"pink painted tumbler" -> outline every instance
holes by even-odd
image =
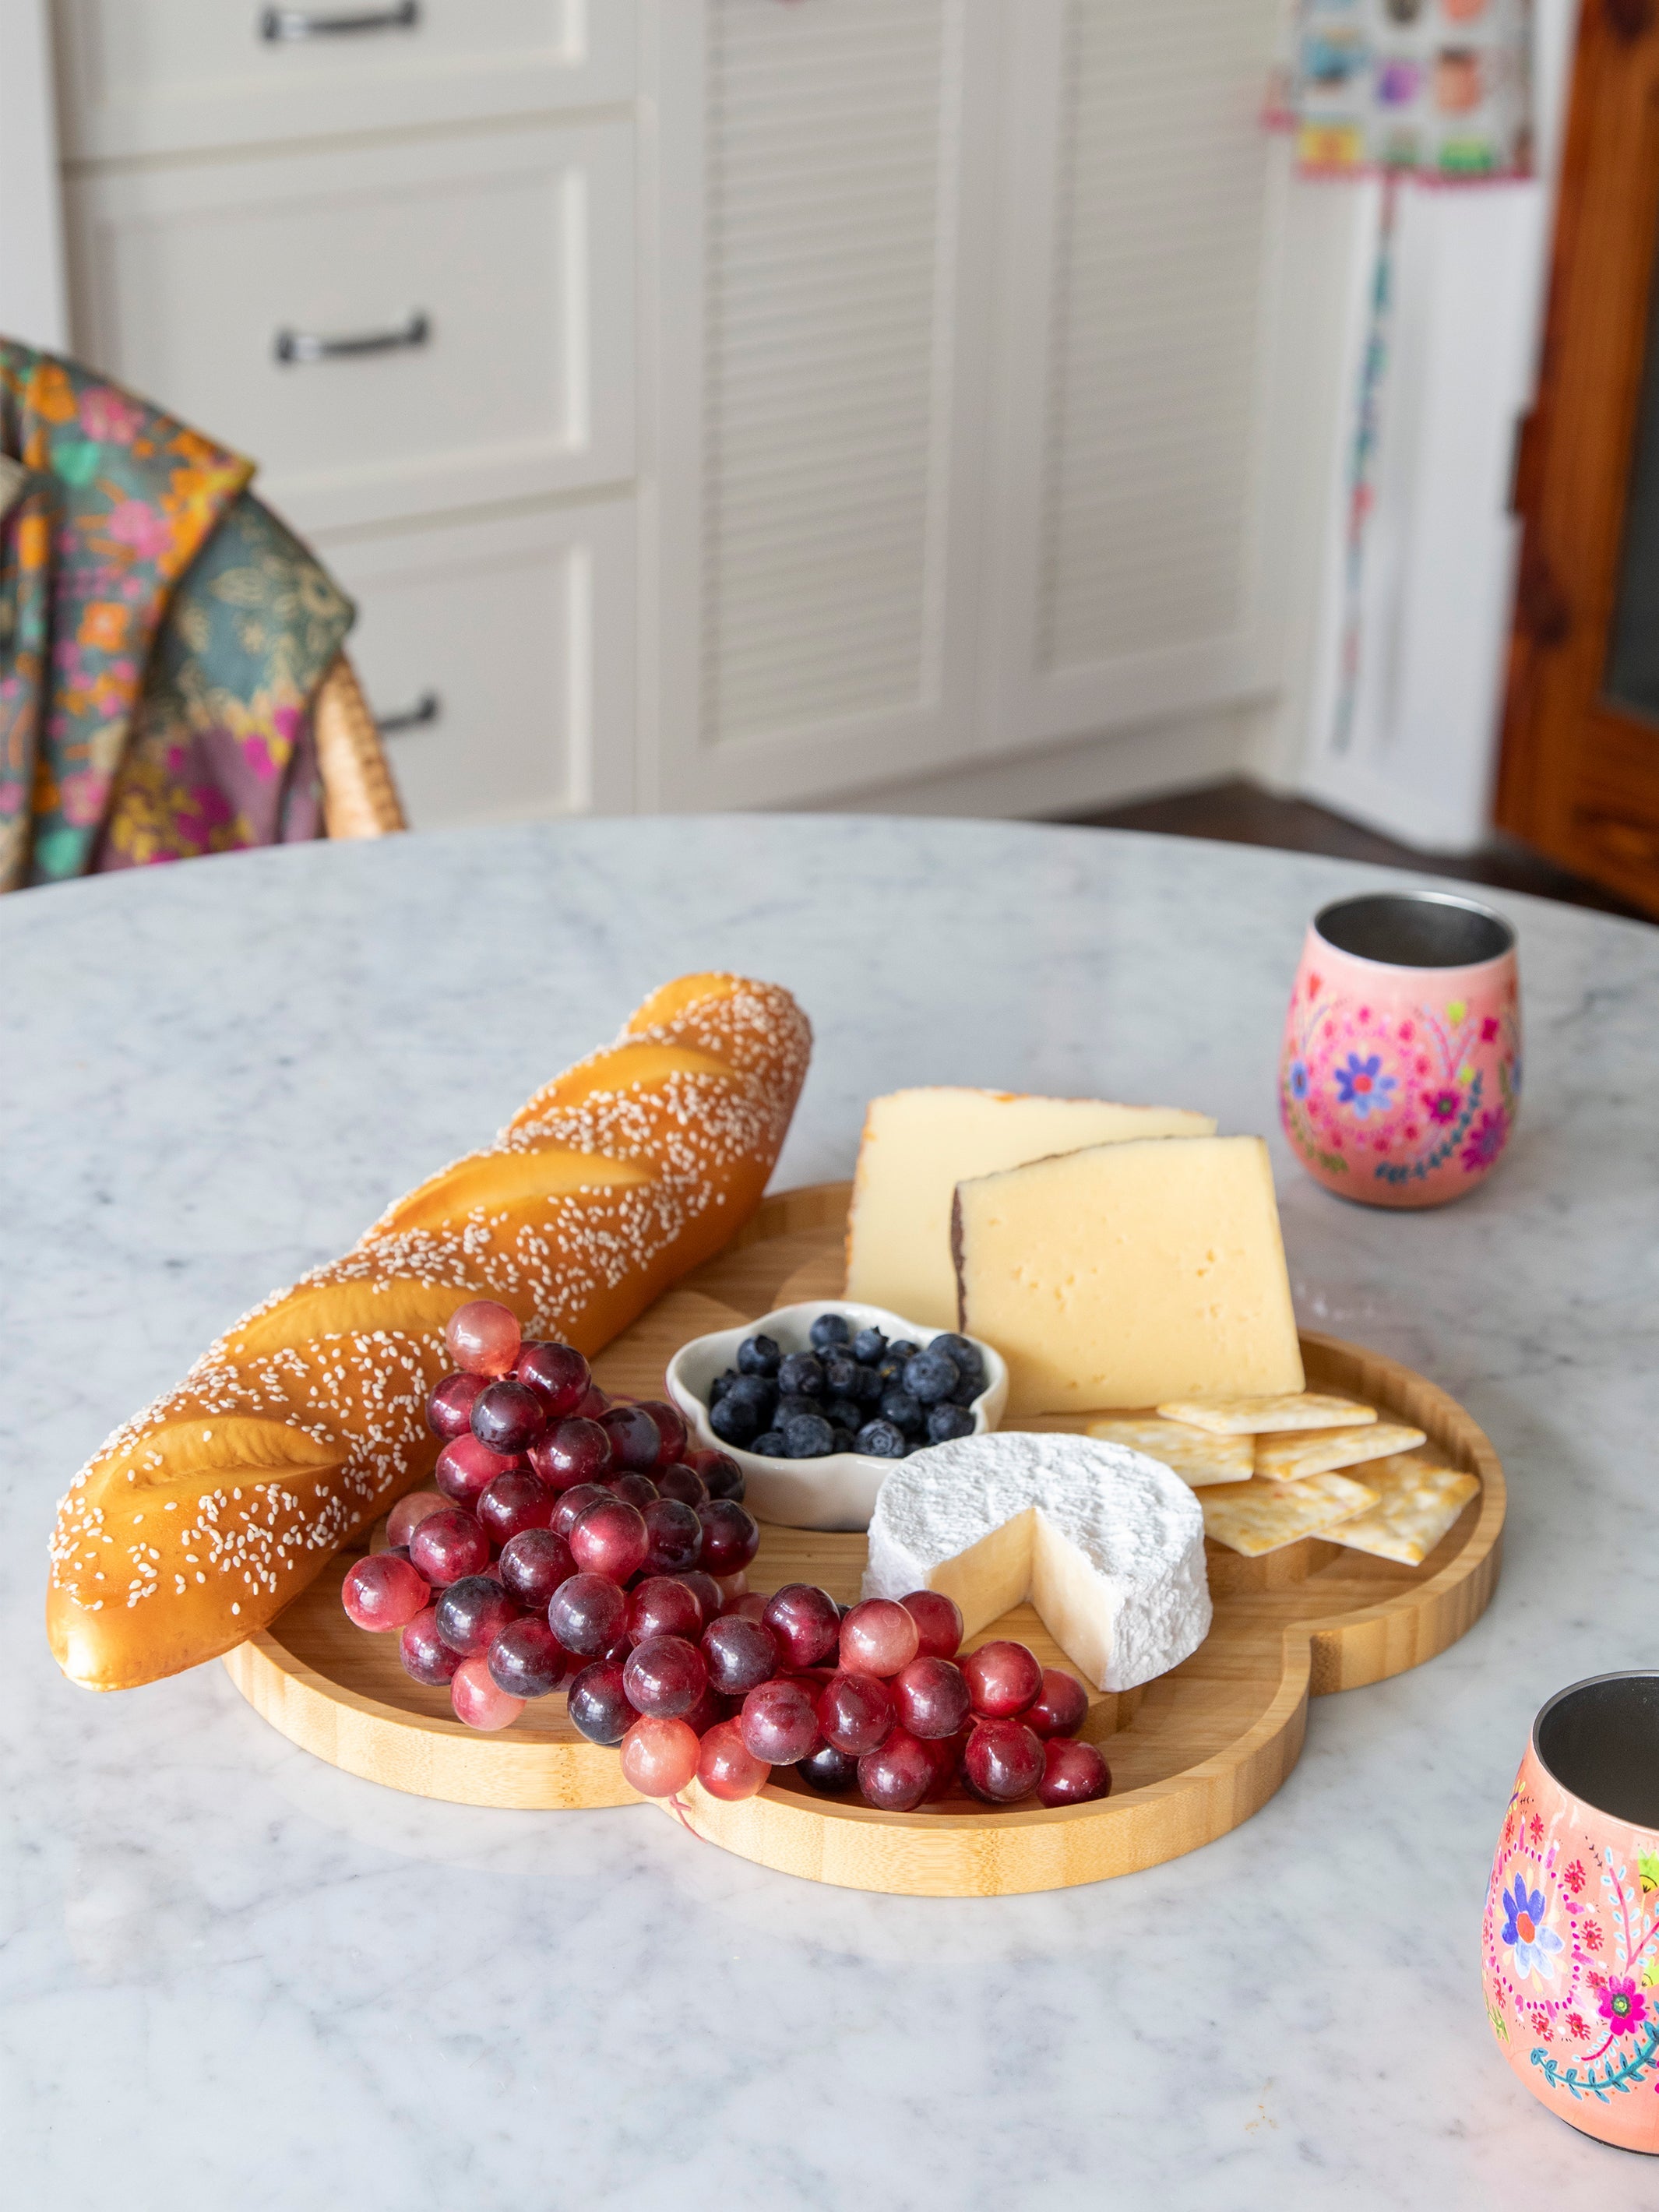
[[[1482,1182],[1502,1155],[1517,1115],[1522,1075],[1521,1020],[1515,930],[1501,915],[1474,901],[1439,891],[1385,892],[1346,898],[1321,908],[1310,926],[1289,1010],[1279,1067],[1280,1120],[1298,1158],[1313,1178],[1341,1197],[1398,1209],[1437,1206],[1464,1195]]]

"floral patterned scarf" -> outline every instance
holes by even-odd
[[[320,802],[309,717],[316,690],[349,627],[355,611],[308,553],[246,490],[253,466],[146,404],[70,364],[0,341],[0,891],[115,868],[320,835]]]

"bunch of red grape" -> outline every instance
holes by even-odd
[[[752,1796],[779,1765],[796,1765],[810,1786],[830,1794],[857,1790],[875,1808],[902,1812],[963,1785],[988,1803],[1076,1804],[1107,1795],[1111,1778],[1097,1749],[1074,1738],[1088,1709],[1083,1686],[1013,1642],[990,1643],[957,1662],[963,1623],[952,1601],[933,1591],[843,1607],[823,1589],[797,1583],[766,1597],[746,1589],[760,1531],[742,1504],[742,1472],[724,1452],[688,1450],[685,1423],[667,1403],[615,1401],[593,1383],[583,1355],[562,1343],[524,1342],[510,1310],[484,1299],[461,1307],[446,1334],[457,1369],[431,1392],[427,1419],[442,1443],[432,1490],[401,1498],[388,1520],[389,1548],[356,1562],[342,1585],[344,1610],[360,1627],[398,1632],[401,1663],[416,1681],[449,1687],[457,1717],[479,1729],[507,1727],[532,1699],[565,1688],[571,1722],[593,1742],[620,1747],[623,1775],[641,1795],[673,1796],[696,1778],[717,1798]]]

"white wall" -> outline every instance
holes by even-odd
[[[67,344],[67,318],[46,0],[0,0],[0,333],[45,349],[61,349]]]

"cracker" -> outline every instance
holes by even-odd
[[[1249,1436],[1221,1436],[1148,1413],[1112,1415],[1091,1421],[1086,1432],[1090,1437],[1122,1444],[1164,1463],[1192,1486],[1247,1481],[1253,1474],[1254,1442]]]
[[[1377,1419],[1376,1408],[1343,1397],[1307,1392],[1264,1397],[1214,1396],[1160,1404],[1155,1410],[1159,1416],[1220,1434],[1251,1434],[1367,1425]]]
[[[1480,1487],[1479,1477],[1437,1464],[1427,1456],[1413,1454],[1392,1457],[1367,1467],[1365,1481],[1377,1492],[1377,1503],[1351,1519],[1328,1527],[1321,1533],[1329,1540],[1413,1566],[1422,1565]]]
[[[1252,1557],[1269,1553],[1338,1522],[1353,1520],[1377,1501],[1377,1491],[1340,1474],[1314,1475],[1292,1485],[1253,1481],[1212,1489],[1199,1495],[1206,1534],[1233,1551]]]
[[[1426,1442],[1424,1431],[1402,1423],[1378,1420],[1364,1428],[1335,1428],[1259,1435],[1254,1440],[1255,1475],[1275,1481],[1291,1481],[1406,1452]]]

